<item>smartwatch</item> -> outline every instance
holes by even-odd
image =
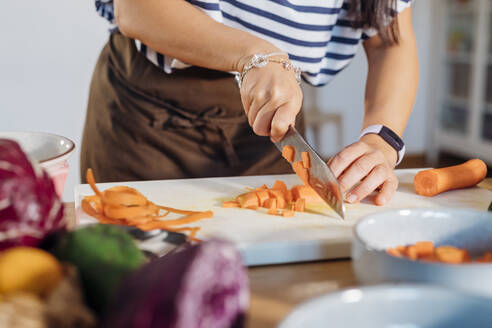
[[[401,162],[404,156],[405,152],[405,145],[402,139],[393,131],[387,127],[383,125],[377,124],[379,125],[373,125],[369,126],[362,131],[359,137],[359,141],[365,134],[376,134],[380,136],[384,140],[393,148],[397,151],[397,161],[395,165],[396,166]]]

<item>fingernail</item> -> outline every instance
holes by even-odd
[[[357,200],[357,196],[354,194],[350,194],[349,196],[348,194],[347,200],[349,203],[353,203]]]

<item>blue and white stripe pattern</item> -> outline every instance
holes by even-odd
[[[352,27],[347,15],[347,11],[350,0],[199,0],[185,0],[215,20],[226,25],[246,31],[266,40],[288,53],[293,64],[301,68],[303,79],[312,85],[319,86],[326,84],[332,80],[334,76],[348,66],[355,55],[360,42],[376,34],[374,29],[357,29]],[[153,63],[169,73],[174,69],[186,67],[186,65],[172,58],[156,52],[137,40],[135,45]],[[114,24],[112,0],[95,0],[98,13]],[[400,12],[410,6],[412,0],[397,0],[397,11]]]

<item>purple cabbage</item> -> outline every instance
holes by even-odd
[[[244,325],[245,314],[249,304],[249,287],[247,273],[242,263],[241,256],[231,243],[216,240],[212,240],[193,245],[188,245],[181,251],[170,253],[147,264],[124,280],[115,296],[115,301],[108,314],[105,327],[126,328],[219,328],[240,327]]]
[[[17,142],[7,139],[0,139],[0,250],[14,246],[38,246],[45,237],[52,232],[65,227],[65,222],[63,216],[63,205],[56,193],[54,185],[49,175],[36,164],[30,161]]]

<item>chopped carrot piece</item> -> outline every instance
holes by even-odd
[[[243,209],[244,208],[252,206],[259,206],[258,196],[257,196],[256,192],[250,192],[238,196],[236,199],[236,200],[240,205]]]
[[[293,200],[292,190],[291,192],[291,190],[287,190],[284,194],[285,200],[289,205]]]
[[[403,257],[403,254],[396,248],[390,248],[386,250],[387,254],[398,257]]]
[[[268,189],[268,187],[265,183],[264,185],[258,188],[256,188],[257,191],[260,190]]]
[[[492,262],[492,253],[490,252],[486,252],[482,257],[478,258],[475,260],[476,262],[487,263]]]
[[[435,249],[435,254],[436,256],[441,262],[457,264],[462,263],[466,260],[466,255],[465,251],[455,247],[451,246],[440,246]]]
[[[239,203],[235,201],[225,201],[224,203],[223,201],[222,207],[225,208],[233,208],[240,207]]]
[[[305,208],[305,200],[304,198],[300,198],[296,200],[295,205],[295,210],[299,212],[304,212]]]
[[[263,207],[270,209],[276,209],[277,207],[277,200],[274,198],[269,198],[264,202]]]
[[[285,200],[283,192],[281,190],[271,189],[270,191],[269,189],[270,196],[271,198],[275,198],[277,201],[277,207],[280,208],[286,208],[287,204]]]
[[[294,171],[298,176],[304,184],[309,185],[309,169],[304,168],[304,165],[302,161],[297,161],[292,164],[292,167]]]
[[[288,162],[292,163],[294,160],[295,156],[295,152],[296,152],[294,147],[290,145],[287,145],[283,147],[282,152],[282,157],[284,157]]]
[[[307,169],[311,168],[311,156],[309,152],[302,152],[301,155],[303,166],[306,170]]]
[[[321,198],[311,187],[302,185],[299,185],[295,186],[291,189],[293,197],[293,200],[296,201],[301,198],[305,200],[306,204],[323,204],[324,202]]]
[[[272,188],[272,189],[277,190],[283,191],[281,192],[284,193],[288,190],[288,189],[286,185],[283,181],[277,180],[276,180]]]
[[[278,215],[278,210],[276,208],[272,208],[268,210],[267,214],[272,215]]]
[[[258,208],[258,206],[256,205],[250,205],[252,206],[247,206],[246,209],[257,210]]]
[[[395,248],[401,253],[404,254],[406,253],[406,248],[408,247],[400,245]]]
[[[271,197],[270,196],[270,195],[268,191],[269,190],[261,189],[257,191],[256,190],[256,194],[258,198],[259,204],[259,206],[263,206],[264,202]]]
[[[295,212],[292,210],[285,210],[287,211],[283,211],[282,214],[283,217],[290,217],[294,216]]]
[[[420,257],[419,260],[430,262],[439,262],[439,259],[433,254],[429,255],[428,255]]]
[[[414,244],[417,249],[418,255],[420,257],[425,256],[429,256],[433,254],[434,252],[434,245],[432,241],[421,241]]]
[[[412,260],[417,260],[418,258],[418,251],[416,247],[417,246],[411,245],[406,248],[406,256]]]

